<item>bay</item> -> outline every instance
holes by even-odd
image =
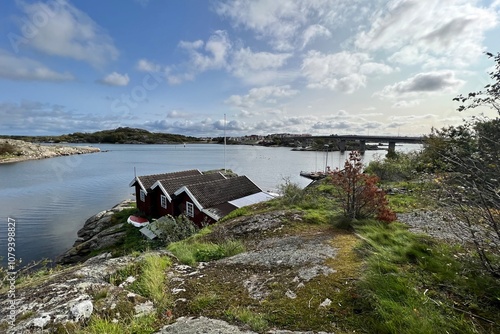
[[[100,144],[95,146],[101,149],[102,153],[69,156],[0,165],[0,256],[5,267],[7,260],[7,223],[15,221],[15,257],[22,260],[23,264],[43,259],[53,259],[72,246],[77,237],[76,233],[83,225],[86,219],[97,212],[108,209],[125,199],[133,198],[133,188],[128,187],[134,176],[134,170],[137,175],[146,175],[192,169],[207,170],[227,168],[240,175],[246,175],[264,190],[276,192],[286,179],[305,187],[310,181],[299,176],[300,171],[324,170],[326,163],[333,168],[343,165],[348,153],[330,152],[327,161],[325,152],[294,152],[289,148],[233,145],[227,146],[224,154],[224,146],[213,144],[161,145],[123,145]],[[376,156],[383,156],[386,151],[367,151],[364,156],[364,162],[368,163]]]

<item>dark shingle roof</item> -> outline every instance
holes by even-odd
[[[193,175],[175,178],[165,179],[159,180],[161,184],[168,194],[172,194],[176,191],[183,186],[187,186],[195,184],[226,179],[221,173],[212,173],[210,174]]]
[[[261,192],[262,190],[249,179],[245,175],[231,178],[214,181],[195,184],[187,186],[187,187],[191,193],[204,208],[209,208],[233,200],[246,196]]]
[[[156,181],[161,180],[166,180],[171,179],[188,176],[195,175],[201,175],[202,173],[198,170],[187,170],[185,171],[173,172],[169,173],[157,174],[141,176],[137,177],[140,181],[146,190],[149,190],[150,188]]]

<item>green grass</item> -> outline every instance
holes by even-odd
[[[205,242],[201,241],[199,236],[195,236],[195,237],[169,244],[167,248],[170,251],[176,256],[181,263],[193,266],[200,262],[206,262],[232,256],[245,251],[244,244],[237,240],[226,240],[220,243]]]
[[[363,327],[367,332],[386,333],[434,333],[438,327],[441,333],[477,333],[477,329],[491,324],[481,318],[485,318],[498,322],[500,318],[498,311],[500,304],[500,282],[493,279],[467,258],[457,258],[457,249],[409,232],[403,224],[384,224],[370,221],[356,227],[357,231],[365,238],[366,242],[361,251],[365,253],[367,266],[359,283],[359,293],[364,297],[366,314]],[[481,307],[470,307],[474,305],[481,305]]]
[[[103,318],[93,315],[90,320],[88,325],[75,332],[78,334],[148,334],[158,330],[157,320],[154,314],[138,317],[131,317],[125,321],[121,321],[117,323],[113,323],[110,319]]]
[[[257,313],[245,307],[232,307],[226,311],[226,314],[229,318],[237,320],[247,325],[254,331],[261,333],[269,328],[269,324],[264,314]]]
[[[150,298],[161,313],[164,310],[173,303],[168,292],[168,284],[166,274],[166,269],[172,265],[171,261],[168,257],[164,257],[157,255],[146,255],[140,267],[141,271],[136,281],[131,285],[130,289],[145,297]]]

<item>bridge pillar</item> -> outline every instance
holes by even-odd
[[[364,153],[366,150],[366,140],[360,140],[359,151],[360,153]]]
[[[396,143],[395,141],[389,141],[388,150],[388,154],[393,154],[395,153]]]
[[[345,152],[346,148],[346,140],[342,139],[338,142],[339,149],[341,153]]]

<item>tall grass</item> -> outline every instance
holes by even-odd
[[[226,240],[219,244],[208,242],[197,241],[196,238],[191,238],[170,244],[167,248],[170,251],[176,256],[181,263],[193,266],[198,262],[206,262],[232,256],[245,251],[245,248],[242,242],[237,240]]]
[[[166,270],[171,264],[171,260],[169,258],[150,254],[145,257],[141,265],[141,273],[138,280],[133,285],[133,289],[138,293],[145,297],[152,299],[153,302],[158,310],[162,311],[168,307],[172,302],[168,289],[167,283]]]
[[[432,241],[428,238],[411,233],[401,224],[381,224],[373,221],[356,227],[357,231],[365,238],[366,244],[362,249],[368,256],[366,261],[367,267],[363,276],[359,283],[360,293],[364,298],[368,312],[365,321],[366,331],[376,333],[434,333],[438,331],[444,333],[477,333],[477,329],[482,317],[499,316],[491,312],[499,304],[479,291],[486,291],[494,296],[500,296],[499,284],[494,282],[468,263],[457,260],[455,250],[445,245]],[[470,309],[471,300],[484,305],[483,311]]]

